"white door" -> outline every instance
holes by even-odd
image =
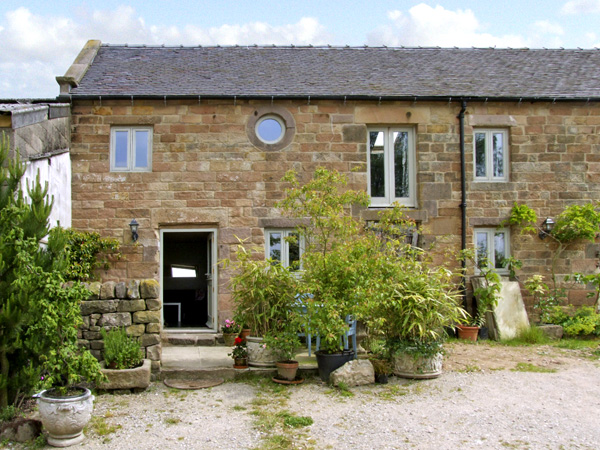
[[[215,273],[215,267],[213,251],[215,247],[214,244],[214,233],[210,233],[207,242],[207,271],[206,275],[207,283],[207,321],[206,326],[209,328],[214,328],[215,319],[214,315],[215,315],[214,301],[216,297],[215,295],[213,282]]]

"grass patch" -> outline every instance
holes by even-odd
[[[169,417],[165,419],[165,423],[168,425],[174,425],[179,424],[181,420],[178,418],[173,417]]]
[[[247,408],[243,406],[239,405],[234,405],[232,409],[235,411],[245,411]]]
[[[552,343],[552,345],[558,348],[564,349],[575,350],[587,350],[596,349],[600,344],[600,340],[596,339],[582,339],[566,338]]]
[[[508,346],[521,346],[542,345],[550,343],[551,341],[544,333],[543,331],[534,325],[533,325],[528,328],[524,328],[520,330],[516,337],[509,339],[502,340],[501,343]]]
[[[105,417],[99,416],[93,416],[88,426],[93,432],[100,436],[106,436],[113,433],[122,428],[121,425],[114,425],[110,424],[106,421]]]
[[[537,366],[533,364],[529,363],[523,363],[521,362],[517,364],[517,366],[513,369],[510,370],[514,371],[523,372],[546,373],[554,373],[558,370],[554,369]]]
[[[408,394],[408,390],[397,385],[386,385],[384,389],[380,390],[382,391],[376,394],[381,399],[390,401],[395,399],[395,398],[400,396],[404,396]]]
[[[314,422],[312,418],[307,416],[297,416],[286,411],[283,411],[277,414],[279,417],[283,418],[283,424],[288,427],[295,428],[299,428],[309,426],[313,424]]]
[[[457,372],[466,373],[470,373],[477,372],[481,371],[481,368],[475,365],[467,365],[466,367],[457,371]]]

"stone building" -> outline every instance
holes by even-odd
[[[54,198],[54,204],[50,218],[50,225],[55,226],[59,221],[62,227],[71,227],[71,162],[69,154],[70,142],[70,111],[69,104],[16,102],[0,102],[0,137],[5,136],[9,139],[11,153],[18,149],[20,160],[26,164],[25,179],[30,185],[39,173],[41,183],[48,183],[48,195]]]
[[[567,205],[600,199],[600,50],[283,47],[162,47],[102,45],[99,41],[89,41],[65,76],[57,78],[61,88],[59,101],[72,103],[72,171],[73,227],[117,238],[123,243],[124,258],[105,275],[105,282],[155,278],[160,284],[163,327],[211,332],[232,313],[227,287],[228,275],[216,262],[231,256],[239,238],[261,245],[287,263],[300,250],[281,240],[294,226],[274,207],[286,188],[280,180],[288,169],[295,169],[307,180],[319,165],[349,174],[351,188],[368,190],[372,199],[371,207],[358,212],[366,221],[396,200],[403,204],[420,229],[422,245],[434,244],[437,252],[479,246],[491,253],[523,260],[522,276],[547,273],[551,255],[546,243],[535,236],[522,236],[509,228],[497,228],[508,215],[514,202],[529,204],[541,219],[557,216]],[[598,245],[587,243],[570,248],[562,272],[592,272],[596,266]],[[133,243],[129,225],[132,218],[139,222],[139,240]],[[585,303],[585,291],[570,291],[571,303]]]

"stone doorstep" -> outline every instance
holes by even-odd
[[[209,378],[222,378],[226,380],[231,380],[248,372],[255,373],[267,377],[275,376],[277,373],[277,368],[263,368],[251,367],[248,369],[235,369],[232,367],[224,367],[220,368],[198,369],[162,369],[159,378],[162,382],[166,379],[189,380],[195,380]],[[303,377],[318,376],[318,370],[316,366],[305,366],[299,368],[298,372],[299,376]]]
[[[162,332],[161,338],[163,345],[169,346],[213,346],[217,344],[217,334],[211,333],[176,333]]]

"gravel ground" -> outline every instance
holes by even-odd
[[[497,449],[600,449],[600,366],[598,361],[582,358],[579,353],[534,348],[510,350],[505,347],[497,347],[505,366],[481,370],[490,360],[497,361],[493,346],[480,347],[455,344],[448,357],[449,369],[439,379],[416,382],[394,378],[386,385],[374,385],[352,388],[349,394],[330,387],[315,379],[306,380],[304,384],[290,387],[277,385],[266,379],[244,383],[232,382],[208,389],[192,391],[177,391],[155,382],[145,393],[133,395],[103,395],[97,397],[93,420],[84,443],[70,448],[99,449],[328,449],[447,449],[467,444],[474,448]],[[553,373],[511,371],[511,351],[515,354],[515,361],[524,357],[533,364],[543,366],[558,364],[559,368]],[[315,423],[307,427],[293,428],[281,426],[285,414],[276,416],[281,411],[294,415],[311,417]],[[466,353],[486,354],[486,361],[473,359],[477,365],[464,365]],[[458,364],[453,354],[463,362]]]

